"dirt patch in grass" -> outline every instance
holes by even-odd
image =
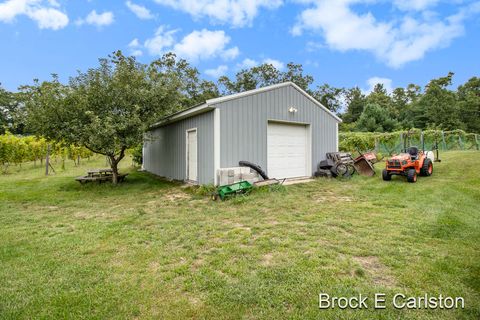
[[[265,266],[269,266],[272,265],[273,259],[273,255],[272,253],[268,253],[264,255],[263,254],[261,261],[261,265]]]
[[[187,193],[181,192],[170,192],[166,194],[165,193],[164,198],[172,202],[175,202],[181,200],[187,200],[191,198]]]
[[[394,277],[390,274],[390,270],[383,264],[380,261],[377,256],[356,256],[358,257],[353,257],[354,261],[361,265],[362,268],[365,272],[372,280],[375,285],[380,285],[386,287],[392,287],[396,285],[396,281]]]

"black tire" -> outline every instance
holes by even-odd
[[[268,180],[269,178],[267,175],[260,166],[250,162],[246,161],[239,161],[239,164],[240,166],[249,167],[257,172],[264,180]]]
[[[415,170],[416,169],[410,168],[412,169],[408,169],[407,174],[407,181],[411,183],[415,183],[417,179],[417,174]]]
[[[423,176],[430,176],[433,172],[433,165],[431,160],[427,158],[424,161],[424,162],[420,171],[420,174]]]
[[[342,177],[348,174],[348,168],[346,164],[341,163],[337,163],[332,169],[335,171],[336,175]]]
[[[348,172],[350,176],[354,175],[356,171],[356,168],[351,164],[347,164]]]
[[[318,164],[318,169],[324,169],[329,170],[335,165],[334,161],[330,159],[328,159],[320,161],[319,166]]]
[[[382,172],[382,177],[384,181],[391,181],[392,177],[386,169],[385,168]]]

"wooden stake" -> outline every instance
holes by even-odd
[[[45,173],[48,177],[49,173],[49,169],[50,165],[49,159],[50,161],[50,145],[47,145],[46,162],[46,173]]]

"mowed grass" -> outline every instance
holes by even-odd
[[[444,152],[441,163],[435,163],[434,175],[412,184],[397,176],[390,182],[383,182],[379,174],[372,178],[357,176],[348,181],[324,180],[278,188],[274,191],[263,190],[225,202],[211,202],[208,197],[175,183],[165,182],[147,173],[137,172],[124,160],[122,171],[130,171],[127,182],[116,187],[108,184],[80,185],[72,179],[89,168],[105,167],[104,159],[94,160],[47,177],[43,176],[43,168],[27,166],[10,174],[0,176],[0,319],[65,318],[102,319],[151,319],[213,318],[226,319],[480,319],[480,152]],[[396,310],[388,303],[395,293],[416,296],[462,296],[465,300],[465,310]],[[318,293],[342,296],[366,295],[370,297],[368,310],[318,309]],[[375,293],[387,293],[387,310],[373,310],[372,298]],[[377,164],[378,173],[384,165]]]

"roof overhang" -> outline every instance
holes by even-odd
[[[160,121],[150,126],[150,129],[154,129],[164,125],[178,121],[187,118],[206,112],[214,109],[215,108],[210,106],[206,103],[204,103],[193,107],[176,113],[164,118]]]

